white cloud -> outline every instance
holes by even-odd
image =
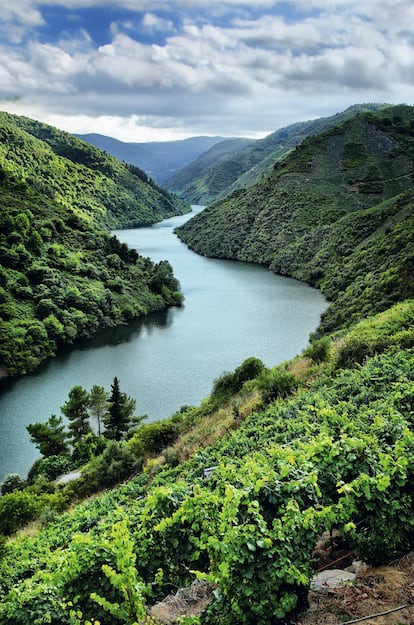
[[[391,5],[387,0],[296,0],[284,3],[299,10],[295,18],[269,11],[280,3],[273,0],[253,3],[255,9],[262,8],[261,16],[253,20],[250,1],[225,0],[215,3],[192,0],[163,1],[147,0],[43,0],[42,4],[76,8],[96,6],[128,7],[146,12],[139,22],[132,19],[112,24],[112,40],[107,44],[97,48],[84,27],[73,38],[63,37],[59,43],[43,43],[34,37],[20,46],[3,44],[0,48],[0,97],[21,97],[18,102],[4,101],[5,108],[40,116],[64,128],[87,132],[88,124],[91,131],[112,134],[124,140],[143,140],[139,136],[187,136],[191,134],[257,135],[291,122],[336,112],[357,101],[414,101],[414,38],[410,28],[414,18],[413,2],[402,0]],[[16,42],[26,27],[40,25],[42,17],[35,1],[24,0],[18,5],[28,10],[25,19],[11,10],[18,1],[3,0],[0,15],[14,23]],[[138,25],[148,33],[163,33],[165,43],[146,44],[135,39]],[[233,20],[207,19],[210,9],[228,10],[245,6],[245,13],[232,12]],[[160,12],[161,7],[181,10],[175,25]],[[196,19],[191,9],[208,8],[201,19]]]
[[[163,19],[152,13],[146,13],[142,20],[142,25],[144,29],[150,33],[159,32],[165,32],[174,31],[174,23],[170,20]]]

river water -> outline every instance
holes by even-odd
[[[136,414],[147,414],[149,421],[168,417],[184,405],[196,405],[209,394],[214,379],[224,372],[233,370],[248,356],[257,356],[268,366],[273,366],[299,353],[307,344],[309,335],[317,326],[326,302],[318,291],[295,280],[277,276],[257,265],[204,258],[188,250],[173,233],[173,229],[187,220],[192,214],[168,219],[151,227],[114,232],[119,239],[155,261],[169,260],[180,283],[185,299],[184,306],[155,314],[127,326],[102,332],[99,336],[67,350],[40,368],[36,373],[11,382],[2,382],[0,386],[0,483],[8,473],[19,473],[24,477],[39,453],[31,441],[25,427],[30,423],[46,421],[51,414],[58,414],[72,386],[79,384],[88,390],[96,383],[109,389],[115,374],[120,381],[121,389],[137,400]],[[193,207],[195,213],[203,207]]]

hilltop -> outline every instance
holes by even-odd
[[[0,118],[0,197],[2,208],[0,219],[0,312],[1,320],[0,371],[2,376],[24,373],[33,370],[63,344],[72,343],[76,338],[92,336],[99,328],[115,325],[181,301],[176,281],[167,262],[158,267],[121,243],[108,233],[108,228],[149,224],[171,215],[185,212],[189,207],[151,182],[141,170],[124,164],[68,134],[30,119],[1,113]]]
[[[218,199],[222,199],[236,190],[249,187],[261,178],[276,162],[281,160],[306,138],[350,119],[361,112],[380,110],[389,106],[385,104],[356,104],[337,114],[324,118],[295,123],[277,130],[263,139],[255,141],[225,158],[210,159],[206,162],[206,166],[201,170],[191,164],[183,170],[179,171],[165,182],[166,187],[191,203],[208,204]]]

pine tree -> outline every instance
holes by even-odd
[[[81,441],[91,430],[89,423],[89,415],[88,411],[89,399],[89,393],[82,387],[77,385],[70,390],[67,401],[61,408],[61,412],[66,416],[69,421],[68,429],[71,431],[71,442],[74,443]]]
[[[105,416],[107,414],[109,407],[109,395],[105,388],[100,386],[94,385],[91,390],[89,396],[89,404],[88,406],[91,416],[95,418],[97,422],[98,428],[98,435],[102,434],[101,433],[101,426],[103,425]]]
[[[111,394],[109,400],[110,407],[105,420],[106,430],[105,435],[109,438],[119,441],[125,436],[133,423],[133,415],[136,405],[136,401],[125,393],[121,392],[118,378],[115,376],[111,388]]]
[[[51,417],[44,423],[29,424],[26,428],[31,437],[31,441],[38,447],[42,456],[46,457],[68,453],[67,434],[65,431],[62,418],[52,414]]]

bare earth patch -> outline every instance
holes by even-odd
[[[363,625],[414,625],[414,552],[389,566],[378,568],[369,568],[357,575],[355,580],[339,588],[330,590],[325,594],[309,592],[309,609],[292,621],[292,625],[341,625],[345,623],[356,622],[358,618]],[[402,606],[406,606],[398,611],[379,616],[380,613],[389,611]]]

